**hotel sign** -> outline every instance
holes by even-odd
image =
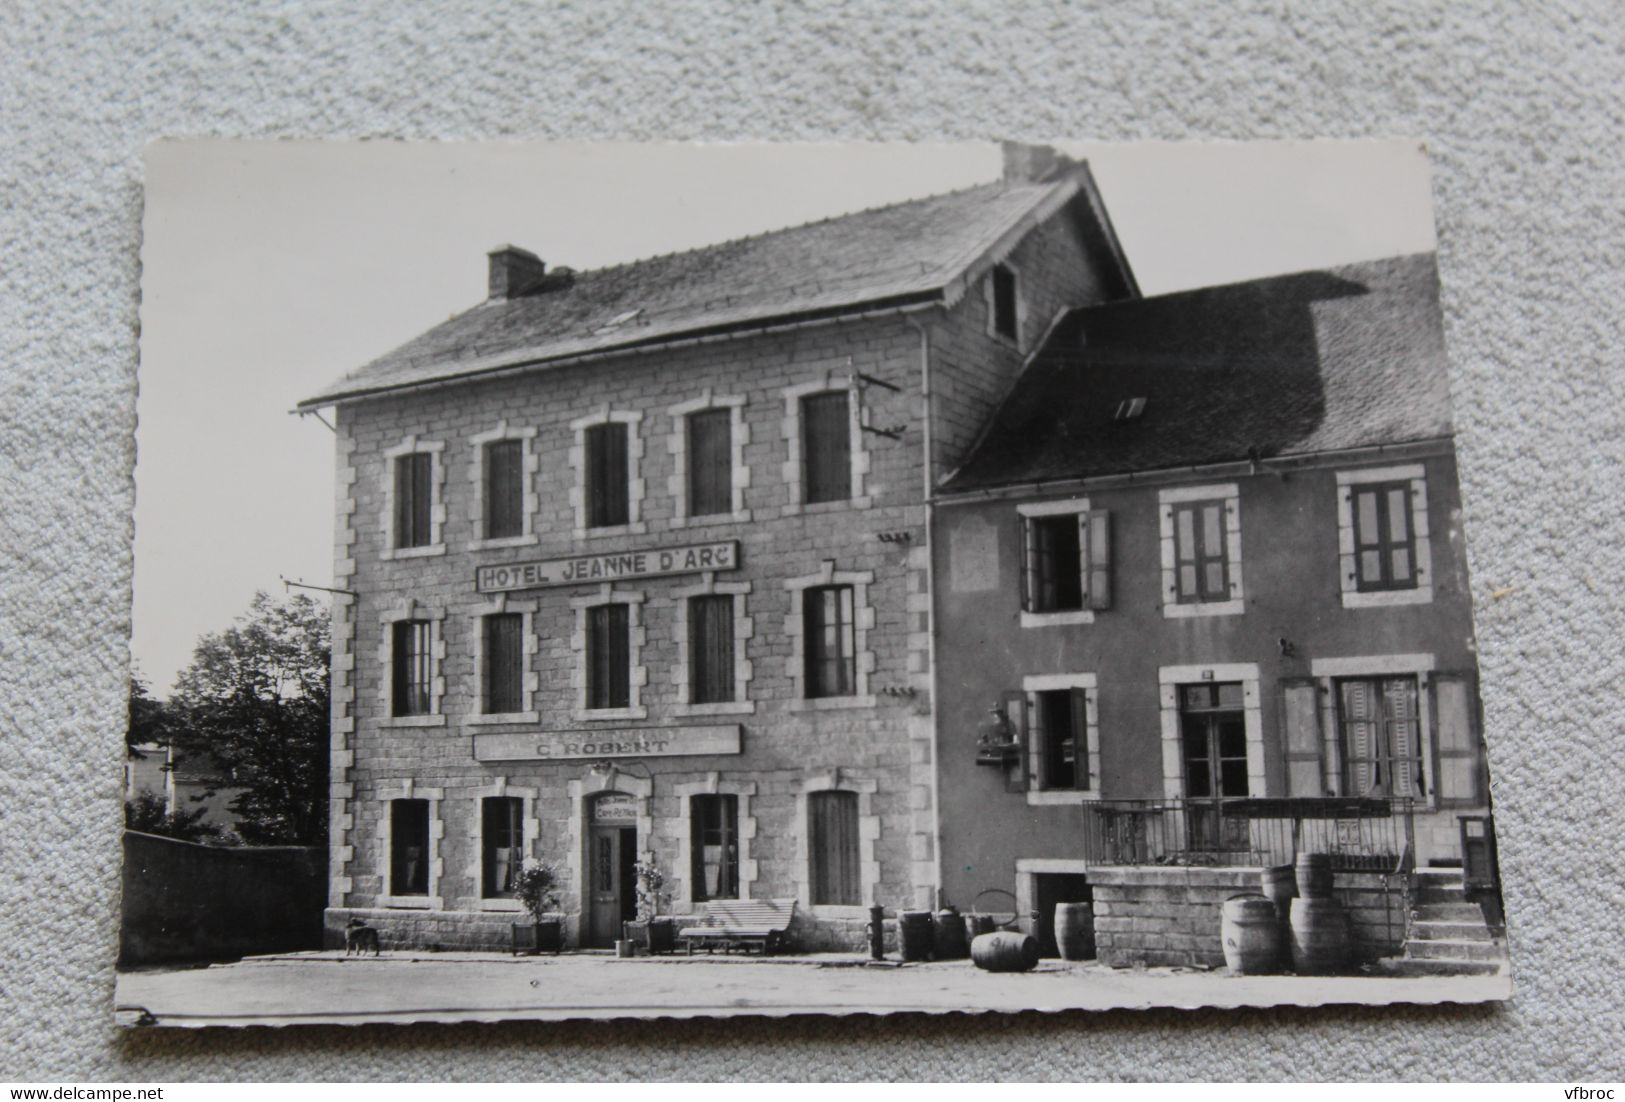
[[[719,542],[551,559],[522,561],[481,566],[476,570],[475,589],[482,593],[610,582],[622,579],[655,577],[735,569],[739,566],[739,547],[737,539]]]
[[[554,760],[713,755],[732,755],[741,753],[741,727],[734,725],[687,726],[478,734],[474,736],[474,758],[482,762]]]

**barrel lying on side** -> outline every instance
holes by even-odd
[[[1035,967],[1039,959],[1039,948],[1036,939],[1018,931],[998,931],[977,936],[971,943],[971,958],[978,967],[991,972],[1025,972]]]

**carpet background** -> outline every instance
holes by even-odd
[[[1624,1068],[1621,751],[1625,568],[1621,243],[1625,243],[1625,8],[1609,3],[997,4],[431,3],[240,0],[207,14],[193,3],[15,0],[0,7],[0,600],[0,1078],[42,1081],[363,1078],[1463,1078],[1620,1079]],[[388,138],[848,139],[1424,137],[1433,156],[1443,292],[1517,996],[1504,1006],[989,1017],[121,1033],[112,1026],[122,713],[127,666],[142,145],[161,136]]]

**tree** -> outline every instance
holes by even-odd
[[[171,711],[167,703],[150,696],[146,682],[137,674],[132,674],[130,680],[129,711],[127,731],[127,752],[133,755],[136,747],[146,745],[168,745],[173,728],[173,721]]]
[[[279,602],[259,591],[246,615],[225,631],[200,638],[192,663],[178,678],[170,703],[174,725],[170,741],[182,753],[212,757],[225,786],[242,790],[230,803],[240,835],[250,844],[322,844],[327,836],[330,629],[327,608],[302,594]]]
[[[207,812],[201,808],[191,812],[167,811],[166,800],[154,793],[144,792],[125,803],[125,825],[128,830],[196,842],[217,840],[221,831],[200,821]]]

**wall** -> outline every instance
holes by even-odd
[[[1340,595],[1336,472],[1354,464],[1154,484],[1118,483],[1086,491],[1091,508],[1109,510],[1113,528],[1113,603],[1086,624],[1022,627],[1020,616],[1021,526],[1014,499],[945,504],[937,510],[934,543],[938,592],[944,893],[959,904],[986,887],[1012,888],[1017,858],[1076,858],[1087,805],[1030,806],[1025,792],[1007,792],[1003,771],[973,763],[977,724],[1004,692],[1020,689],[1026,675],[1091,672],[1097,677],[1102,797],[1159,800],[1164,794],[1159,667],[1254,662],[1259,672],[1264,791],[1252,794],[1286,796],[1279,721],[1279,679],[1309,676],[1315,658],[1431,653],[1437,670],[1471,671],[1476,667],[1454,460],[1445,453],[1425,459],[1434,593],[1431,604],[1345,610]],[[1244,612],[1239,615],[1168,619],[1162,615],[1158,490],[1164,485],[1201,485],[1232,481],[1239,485]],[[1421,860],[1453,857],[1454,812],[1417,816]],[[975,568],[954,573],[954,556],[977,551]]]
[[[1223,901],[1235,894],[1259,891],[1261,868],[1125,867],[1094,869],[1090,874],[1098,961],[1117,968],[1135,965],[1221,967],[1225,964],[1220,933]],[[1363,963],[1400,953],[1407,923],[1403,893],[1397,882],[1387,891],[1379,874],[1338,872],[1334,879],[1334,894],[1350,918],[1352,962]]]
[[[175,960],[220,960],[244,955],[318,948],[321,944],[323,908],[326,898],[324,850],[314,847],[214,847],[128,831],[123,834],[123,894],[119,957],[120,966]]]

